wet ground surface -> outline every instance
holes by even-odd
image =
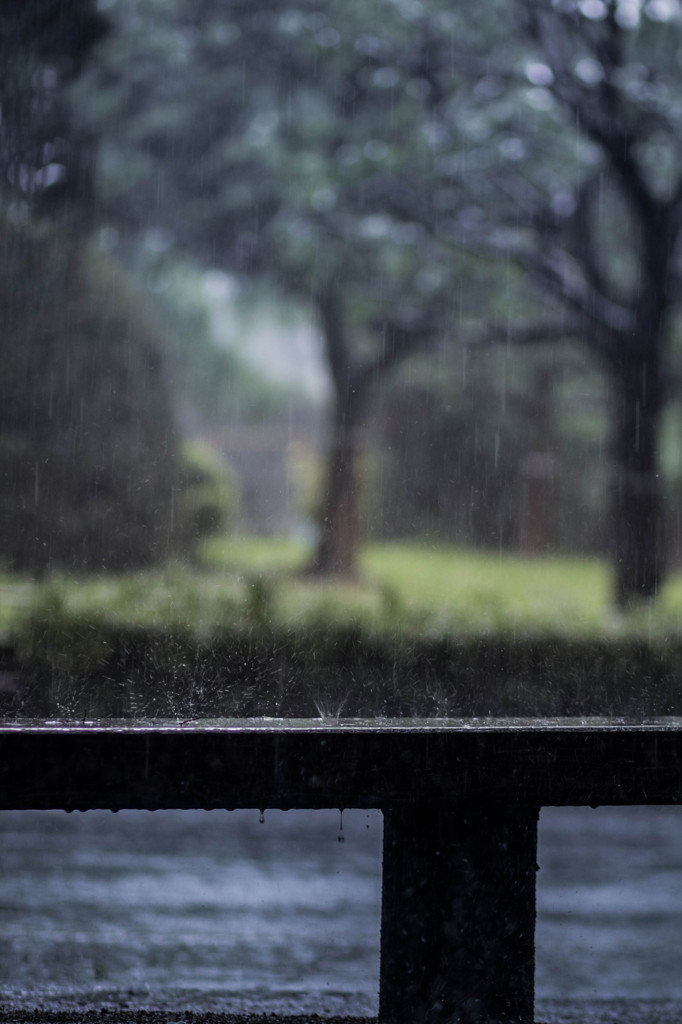
[[[0,1024],[197,1024],[315,1024],[320,1021],[326,1024],[376,1024],[376,1017],[340,1016],[332,1017],[316,1013],[308,1014],[295,1014],[239,1015],[230,1013],[153,1011],[107,1011],[104,1015],[101,1010],[81,1011],[0,1011]],[[537,1024],[635,1024],[678,1024],[680,1017],[680,1003],[661,1001],[626,1001],[611,1000],[602,1002],[583,1001],[550,1003],[542,1005],[546,1016]]]
[[[377,1010],[381,816],[374,812],[344,812],[341,827],[339,812],[266,812],[263,823],[257,812],[87,812],[3,812],[0,816],[0,1024],[15,1020],[89,1024],[90,1020],[155,1024],[157,1020],[230,1022],[254,1015],[286,1015],[289,1021],[374,1016]],[[563,1024],[664,1023],[682,1020],[682,808],[582,809],[544,810],[540,830],[537,947],[537,1019]]]
[[[77,1012],[73,1011],[0,1011],[0,1024],[100,1024],[104,1021],[108,1024],[315,1024],[320,1021],[326,1024],[376,1024],[377,1017],[331,1016],[320,1014],[295,1014],[239,1015],[230,1013],[150,1011],[113,1011],[103,1016],[101,1010]],[[539,1009],[545,1014],[536,1024],[678,1024],[680,1017],[680,1004],[663,1001],[614,1001],[599,1002],[586,1001],[546,1003]]]
[[[107,1009],[142,1008],[228,1010],[232,1012],[310,1012],[370,1014],[376,1011],[380,886],[381,815],[364,812],[265,813],[263,821],[257,812],[74,812],[13,812],[0,815],[0,904],[2,908],[3,953],[0,959],[0,982],[5,1001],[24,1006],[102,1006]]]

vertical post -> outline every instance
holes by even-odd
[[[432,803],[384,810],[384,837],[379,1020],[385,1024],[533,1024],[534,1005],[535,888],[538,809],[490,804],[479,806]]]

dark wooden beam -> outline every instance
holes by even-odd
[[[391,809],[384,814],[384,836],[379,1020],[396,1024],[429,1024],[437,1022],[464,1024],[531,1024],[534,1018],[535,901],[538,810],[491,803],[455,806],[436,801]]]
[[[49,808],[256,808],[379,807],[385,812],[380,1009],[380,1024],[533,1024],[536,839],[538,808],[554,804],[661,804],[682,802],[682,719],[663,719],[646,723],[600,720],[400,720],[338,722],[269,720],[174,723],[12,723],[0,728],[0,809]]]
[[[598,719],[574,720],[479,720],[481,721],[389,720],[326,723],[318,721],[224,721],[214,724],[42,724],[8,725],[0,728],[0,808],[117,808],[268,807],[275,808],[356,807],[390,807],[427,799],[458,803],[509,799],[518,806],[682,803],[682,719],[670,719],[639,725]]]

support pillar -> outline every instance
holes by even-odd
[[[538,809],[490,804],[479,806],[432,803],[384,810],[384,838],[379,1021],[385,1024],[533,1024],[534,1005],[534,965],[535,898]]]

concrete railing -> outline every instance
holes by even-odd
[[[551,805],[673,804],[682,802],[682,719],[660,719],[643,725],[607,720],[400,720],[369,721],[247,720],[181,723],[10,724],[0,728],[0,809],[183,808],[380,808],[384,815],[383,880],[379,1018],[387,1024],[444,1022],[462,1024],[532,1024],[533,1015],[536,846],[539,808]]]

